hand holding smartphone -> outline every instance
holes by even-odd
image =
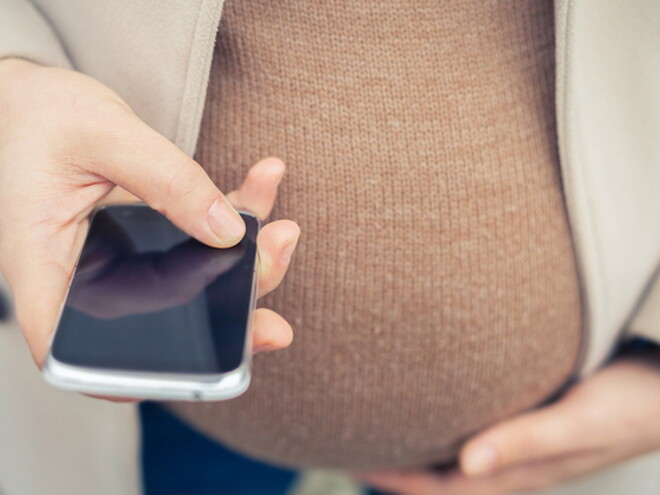
[[[206,246],[178,229],[164,216],[144,204],[106,206],[95,213],[58,322],[52,346],[44,368],[45,379],[55,386],[84,393],[139,398],[206,400],[228,399],[244,392],[249,385],[251,353],[251,320],[257,298],[258,262],[256,240],[259,227],[258,219],[249,213],[240,213],[246,224],[246,234],[239,244],[229,249],[217,249]]]
[[[81,236],[88,228],[88,213],[100,203],[124,198],[128,201],[139,198],[161,211],[179,227],[204,243],[218,247],[232,245],[238,236],[236,208],[250,211],[262,219],[267,218],[276,200],[278,187],[285,171],[285,164],[273,157],[263,159],[247,169],[242,183],[235,190],[222,192],[201,166],[168,139],[140,119],[116,93],[99,82],[79,72],[48,67],[16,59],[2,62],[3,89],[0,105],[6,111],[0,123],[0,134],[13,137],[0,143],[0,196],[3,206],[0,222],[0,271],[13,295],[12,313],[21,327],[32,358],[39,367],[44,367],[62,299],[70,283]],[[260,233],[259,248],[263,265],[260,271],[261,295],[278,286],[284,274],[299,234],[298,226],[288,219],[266,224]],[[265,309],[257,309],[254,316],[254,348],[279,349],[287,346],[291,339],[291,328],[281,316]],[[73,389],[95,388],[101,373],[93,380],[64,381]],[[44,102],[28,96],[40,94],[45,87],[56,97]],[[82,106],[75,112],[67,111],[72,95]],[[130,266],[125,265],[123,275],[131,274]],[[131,386],[122,388],[125,394],[135,389]],[[97,261],[108,259],[103,252]],[[116,376],[122,370],[112,369]]]

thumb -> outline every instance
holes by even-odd
[[[148,126],[137,117],[129,114],[120,126],[114,125],[112,131],[96,133],[94,141],[87,149],[92,156],[83,157],[84,167],[124,188],[164,215],[180,228],[203,243],[216,247],[229,247],[238,243],[245,233],[245,225],[241,217],[200,166],[166,138]]]
[[[460,466],[466,476],[475,477],[489,475],[506,467],[556,456],[572,451],[581,434],[576,425],[573,415],[567,413],[561,402],[552,406],[524,414],[490,428],[469,441],[463,448],[460,454]]]

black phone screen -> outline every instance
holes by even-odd
[[[224,373],[234,370],[241,364],[245,348],[256,256],[257,218],[242,213],[246,226],[246,235],[238,245],[228,249],[215,249],[202,244],[180,230],[161,214],[144,205],[115,205],[103,208],[94,215],[55,335],[52,350],[53,358],[65,364],[115,370],[176,373]]]

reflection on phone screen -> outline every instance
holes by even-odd
[[[233,370],[241,363],[246,342],[246,331],[250,309],[256,252],[257,219],[249,215],[242,215],[247,227],[246,236],[237,246],[227,249],[210,248],[182,232],[161,214],[142,205],[117,205],[104,208],[94,215],[53,343],[53,358],[66,364],[117,370],[183,373],[221,373]]]

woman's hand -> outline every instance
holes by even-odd
[[[364,473],[358,477],[382,489],[406,495],[502,495],[551,487],[645,453],[660,449],[660,355],[656,354],[643,357],[622,359],[575,386],[558,402],[548,407],[524,414],[495,426],[476,436],[465,445],[460,454],[460,470],[442,474],[421,471]]]
[[[165,215],[180,228],[202,242],[220,248],[232,247],[243,237],[246,227],[234,208],[245,208],[265,220],[273,206],[284,169],[283,163],[276,159],[265,159],[252,168],[240,189],[224,196],[199,165],[138,118],[116,93],[97,81],[77,72],[39,66],[23,60],[0,60],[0,267],[14,295],[17,317],[36,363],[42,366],[50,344],[59,309],[88,227],[88,216],[97,205],[111,197],[130,198],[134,195]],[[266,225],[259,234],[260,274],[260,296],[274,289],[284,276],[299,235],[299,228],[293,221],[281,220]],[[283,318],[268,309],[258,309],[254,319],[254,350],[286,348],[292,337],[291,328]]]

